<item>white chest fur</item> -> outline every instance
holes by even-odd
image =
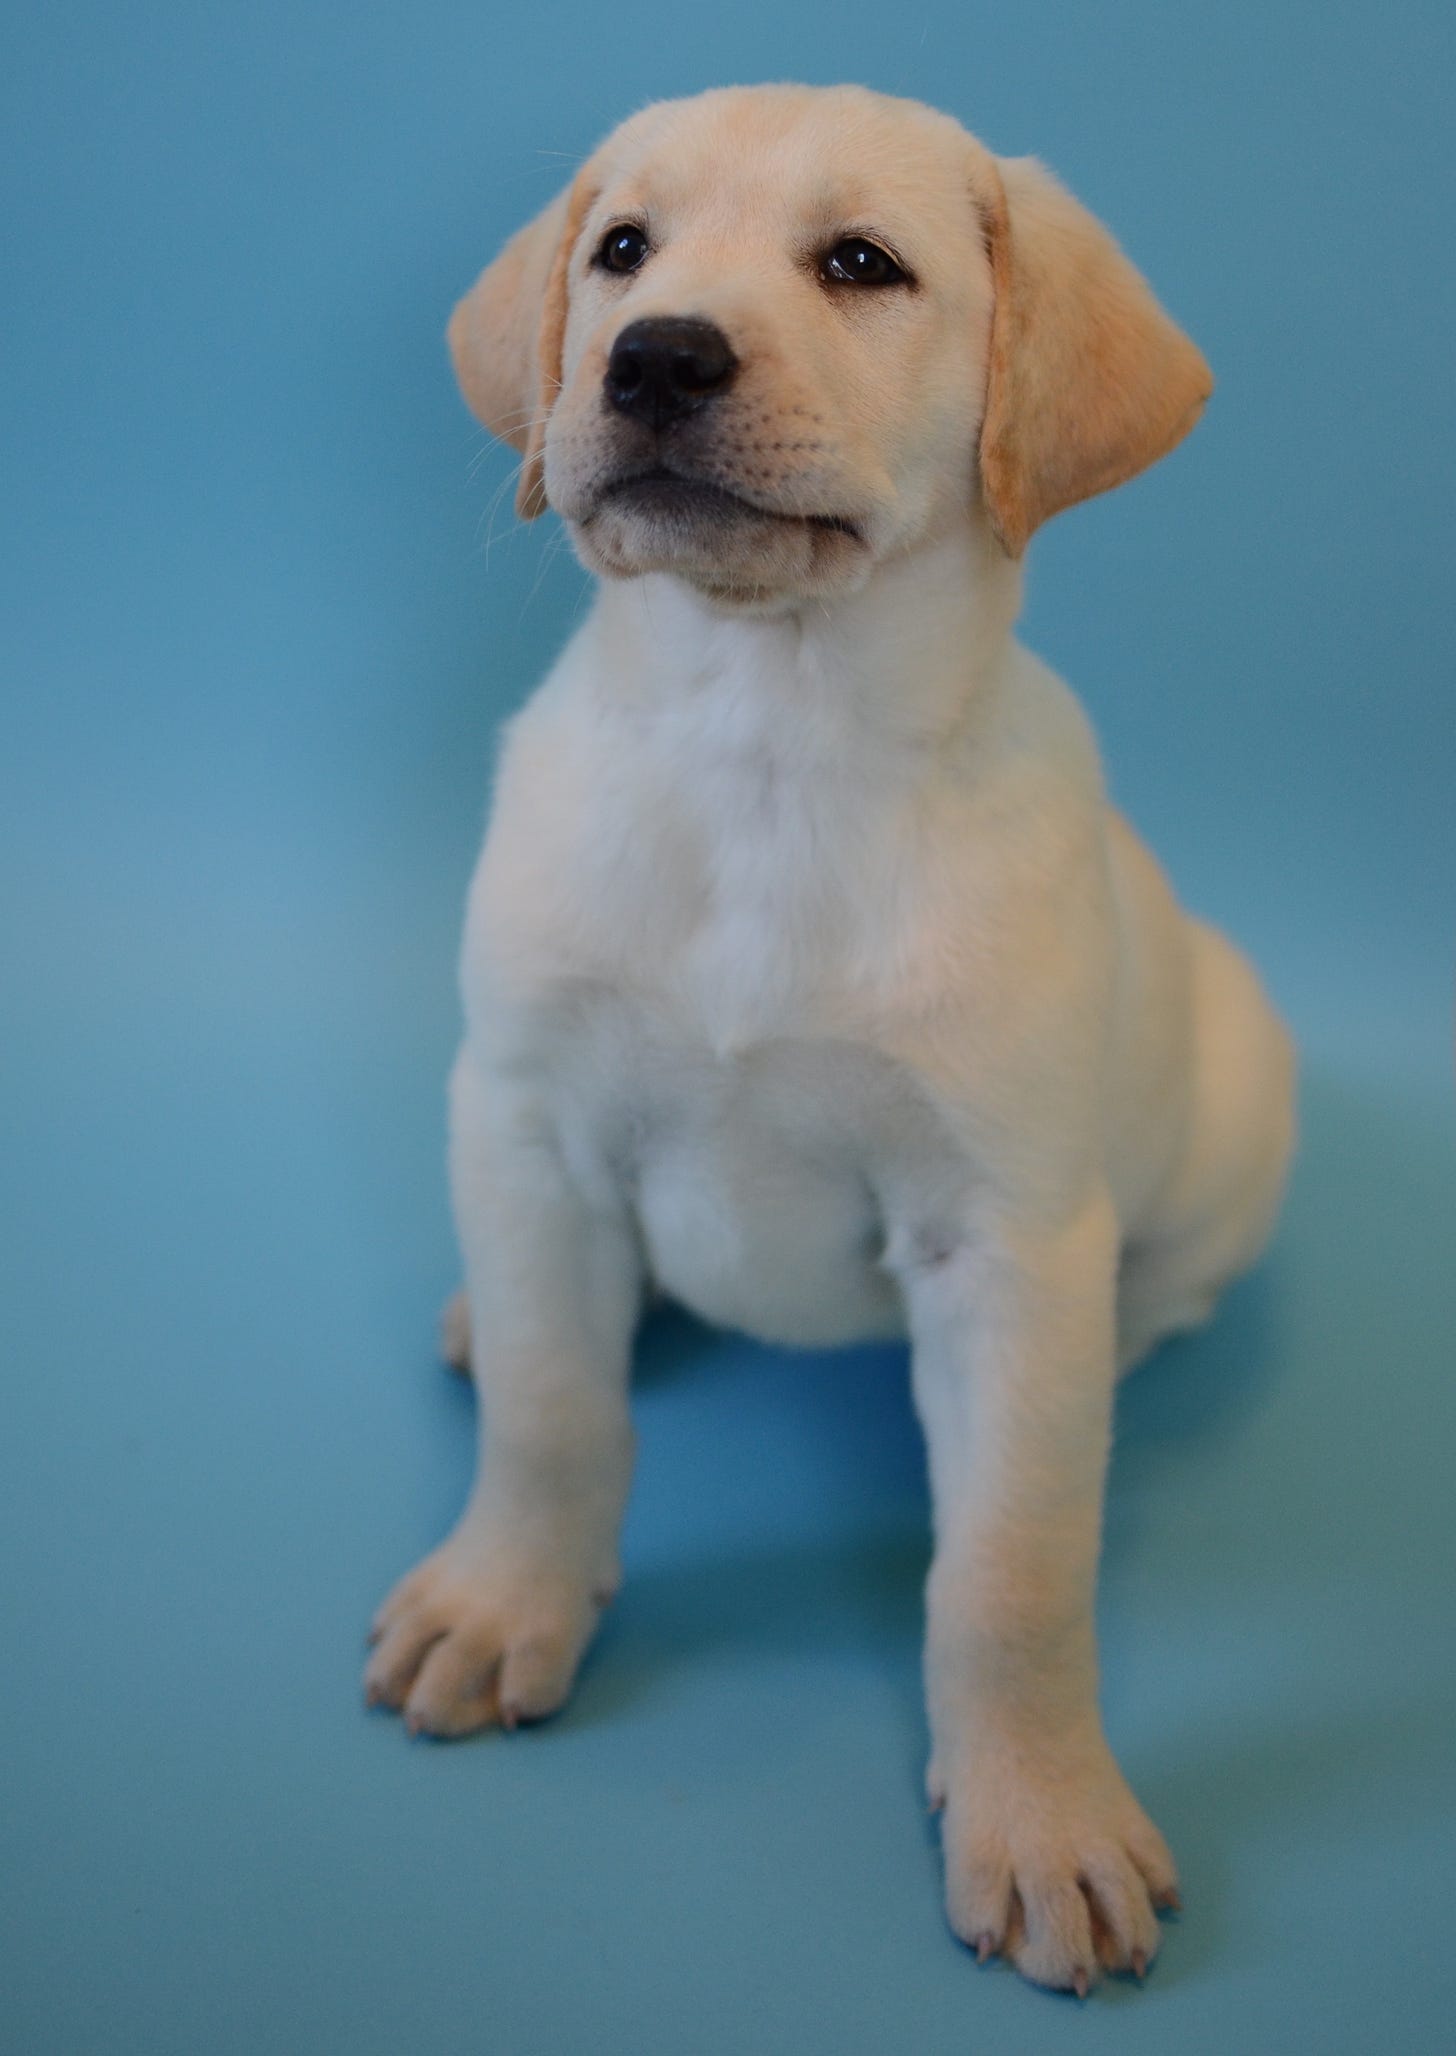
[[[898,1312],[882,1257],[887,1237],[920,1234],[978,1172],[977,1124],[1044,1132],[1017,1112],[1028,1005],[1059,1022],[1071,986],[1048,923],[1046,886],[1101,812],[1096,758],[1071,698],[999,628],[1014,592],[947,607],[947,566],[934,560],[903,575],[931,580],[938,602],[916,613],[913,592],[897,595],[894,639],[849,609],[816,633],[797,623],[721,622],[666,580],[604,591],[578,639],[512,729],[467,927],[464,979],[471,1038],[484,1065],[528,1082],[583,1182],[629,1181],[650,1263],[662,1283],[708,1317],[806,1343],[888,1330]],[[1046,1106],[1061,1084],[1041,1026],[1035,1088]]]
[[[636,1220],[648,1273],[662,1289],[712,1322],[792,1344],[825,1345],[900,1331],[899,1296],[884,1261],[892,1221],[907,1205],[906,1137],[913,1129],[923,1137],[913,1179],[924,1185],[927,1143],[935,1151],[936,1118],[904,1075],[868,1050],[778,1039],[722,1056],[665,1026],[661,1018],[603,998],[583,1016],[578,1035],[558,1046],[547,1084],[560,1143],[579,1190],[625,1196]],[[942,1172],[950,1172],[954,1154],[940,1141]]]

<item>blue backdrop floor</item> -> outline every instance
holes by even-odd
[[[1307,1057],[1303,1150],[1278,1249],[1205,1334],[1164,1350],[1122,1391],[1101,1603],[1107,1721],[1124,1765],[1181,1856],[1188,1905],[1145,1992],[1110,1986],[1083,2011],[972,1964],[940,1924],[937,1838],[923,1814],[918,1642],[927,1527],[921,1453],[899,1349],[791,1357],[658,1316],[641,1343],[639,1472],[626,1549],[627,1583],[567,1714],[541,1730],[447,1746],[415,1741],[357,1700],[362,1629],[379,1594],[453,1519],[470,1470],[473,1395],[432,1359],[432,1318],[453,1272],[410,960],[434,953],[429,934],[382,979],[376,931],[295,910],[334,938],[332,962],[305,971],[277,946],[266,986],[235,935],[164,1010],[149,995],[157,965],[134,946],[101,1014],[81,991],[35,1031],[29,1093],[9,1135],[36,1178],[8,1233],[9,1422],[0,1507],[12,1687],[0,1705],[7,1858],[0,1876],[7,2050],[38,2052],[559,2051],[1059,2050],[1436,2049],[1449,2039],[1456,1655],[1452,1626],[1453,1174],[1446,1080],[1350,1049]]]

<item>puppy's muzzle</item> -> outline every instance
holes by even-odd
[[[697,412],[732,383],[739,364],[724,333],[709,321],[691,317],[650,317],[630,323],[614,341],[604,379],[604,394],[610,407],[658,432]]]

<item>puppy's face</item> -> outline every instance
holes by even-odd
[[[862,581],[874,560],[969,504],[993,302],[991,269],[968,184],[964,134],[942,117],[865,97],[792,92],[735,94],[651,110],[621,131],[595,165],[594,188],[569,257],[561,391],[545,432],[545,488],[589,566],[609,575],[674,570],[721,598],[826,593]]]
[[[512,242],[455,313],[450,337],[463,388],[486,423],[526,450],[521,509],[557,508],[587,566],[613,578],[668,570],[729,607],[781,606],[855,589],[880,561],[957,522],[985,516],[1014,555],[1046,513],[1141,469],[1190,426],[1208,389],[1206,369],[1102,230],[1035,165],[998,163],[957,124],[927,108],[854,89],[771,87],[723,91],[648,108],[614,133],[552,207]]]

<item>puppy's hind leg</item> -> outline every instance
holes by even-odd
[[[439,1347],[441,1359],[447,1367],[465,1376],[472,1374],[470,1313],[467,1290],[462,1286],[451,1297],[442,1309],[439,1325]]]
[[[1195,1017],[1192,1104],[1187,1141],[1173,1175],[1148,1220],[1137,1225],[1124,1248],[1118,1293],[1118,1350],[1120,1370],[1126,1371],[1166,1337],[1199,1326],[1209,1318],[1223,1289],[1256,1262],[1269,1239],[1284,1191],[1295,1137],[1295,1054],[1288,1032],[1271,1007],[1250,965],[1220,933],[1195,920],[1191,926]]]

